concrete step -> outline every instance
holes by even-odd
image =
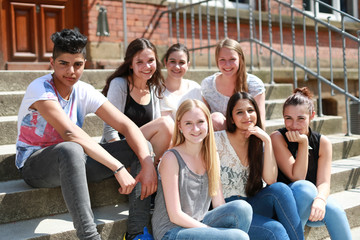
[[[359,202],[360,196],[360,188],[355,188],[357,189],[352,189],[336,193],[331,195],[340,205],[345,211],[351,228],[356,228],[360,226],[360,200]],[[311,227],[313,228],[306,227],[305,234],[306,240],[318,240],[323,239],[329,237],[328,231],[325,226],[320,227]],[[354,240],[359,238],[353,238]]]
[[[277,84],[271,84],[265,83],[266,92],[265,93],[265,99],[268,100],[283,99],[283,102],[281,103],[284,103],[285,99],[292,93],[293,89],[293,85],[291,84],[287,84],[285,83],[281,84],[275,83]]]
[[[0,224],[1,240],[18,240],[23,239],[42,240],[46,239],[57,240],[77,240],[75,231],[70,214],[66,213],[56,215],[15,222],[4,224]],[[120,204],[112,205],[96,208],[93,209],[95,221],[97,225],[97,229],[103,240],[120,240],[126,231],[126,223],[128,215],[128,203],[122,203]]]
[[[291,93],[292,89],[292,84],[276,84],[274,85],[266,84],[266,115],[267,119],[271,119],[278,118],[282,117],[282,106],[285,100],[284,99]],[[24,95],[25,91],[2,91],[0,94],[0,116],[17,116],[19,108]]]
[[[333,157],[333,160],[345,159],[359,155],[360,155],[360,135],[345,136],[342,134],[334,134],[330,135],[325,135],[328,137],[332,144],[333,149],[332,153]]]
[[[310,127],[315,131],[319,132],[324,135],[326,135],[338,133],[342,133],[342,129],[341,127],[342,121],[342,117],[340,116],[328,116],[318,117],[316,116],[312,121]],[[284,127],[284,121],[282,117],[281,118],[266,120],[266,132],[269,134],[278,129]]]
[[[47,216],[67,212],[67,209],[63,199],[60,187],[52,188],[33,188],[29,186],[21,179],[17,180],[13,180],[4,182],[0,182],[0,224]],[[113,204],[117,204],[127,202],[128,200],[127,196],[119,194],[118,191],[119,185],[115,178],[110,178],[98,183],[89,183],[89,192],[90,194],[92,207],[99,207]]]
[[[0,145],[3,145],[12,144],[16,143],[17,133],[17,116],[4,116],[0,117],[0,130],[2,134],[2,138],[0,140]],[[89,114],[85,119],[83,127],[84,131],[85,131],[91,136],[98,136],[102,135],[103,127],[103,122],[99,117],[94,114]]]
[[[283,108],[283,104],[285,100],[283,99],[277,99],[273,100],[266,100],[265,103],[266,116],[266,120],[277,119],[282,118],[283,116],[283,112],[282,114]]]
[[[335,161],[332,162],[331,175],[331,193],[334,193],[346,190],[355,188],[360,186],[360,156],[356,156],[347,159],[343,159]]]

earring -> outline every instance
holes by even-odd
[[[180,128],[180,133],[183,134],[183,132]]]

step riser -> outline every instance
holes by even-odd
[[[311,122],[311,128],[315,131],[319,132],[324,135],[328,135],[332,134],[341,133],[341,118],[332,118],[334,119],[320,120],[315,120]],[[17,121],[13,121],[0,121],[0,130],[3,136],[0,140],[0,145],[12,144],[16,144],[17,132]],[[85,118],[83,129],[91,136],[101,136],[103,129],[103,122],[100,118],[95,115],[90,115]],[[279,124],[270,126],[266,126],[266,131],[269,135],[274,131],[284,126],[283,124]],[[273,114],[277,115],[282,114],[280,111],[281,106],[278,105],[273,113]]]
[[[27,191],[0,195],[0,224],[45,216],[67,212],[67,209],[62,196],[61,190],[58,186],[57,188],[41,188],[39,189],[31,188]],[[118,192],[119,185],[115,179],[111,178],[99,183],[89,183],[89,189],[92,207],[98,207],[127,202],[128,200],[126,195],[120,195]]]
[[[15,92],[15,93],[8,92],[6,93],[0,94],[0,116],[17,116],[20,105],[24,95],[24,93]],[[271,86],[266,84],[266,99],[269,100],[277,99],[286,98],[291,91],[291,86],[285,85],[286,86],[279,85],[275,85]],[[266,115],[267,119],[273,119],[282,117],[282,107],[283,101],[277,103],[270,103],[272,104],[266,102]],[[274,111],[274,107],[276,110]]]
[[[317,119],[315,118],[312,122],[311,120],[310,127],[311,127],[313,131],[319,132],[323,135],[329,135],[339,133],[341,133],[341,127],[342,121],[341,117],[335,117],[331,119],[322,120],[324,119]],[[278,129],[284,127],[284,124],[282,120],[281,123],[274,125],[269,126],[268,124],[266,127],[266,132],[269,134]],[[281,119],[282,117],[282,112],[281,114]]]
[[[2,134],[2,138],[0,140],[0,145],[14,144],[16,143],[17,133],[17,121],[13,121],[9,120],[11,121],[0,121],[0,130]],[[85,119],[83,127],[83,130],[89,134],[91,136],[101,136],[103,131],[103,122],[100,118],[95,115],[90,115],[85,118]]]

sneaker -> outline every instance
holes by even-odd
[[[137,235],[134,239],[133,237],[133,240],[154,240],[153,236],[149,233],[147,227],[144,227],[144,229],[143,234],[141,234]]]
[[[154,240],[153,236],[149,233],[147,227],[144,227],[144,229],[143,234],[139,234],[132,238],[132,237],[127,234],[129,233],[124,234],[123,240],[131,240],[129,239],[134,240]]]

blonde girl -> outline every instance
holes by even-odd
[[[220,182],[219,162],[217,156],[213,129],[210,114],[205,104],[198,100],[188,100],[182,103],[177,111],[173,139],[172,137],[173,147],[165,153],[158,167],[159,173],[158,191],[155,202],[155,208],[152,220],[153,232],[155,239],[249,239],[247,233],[250,225],[252,213],[251,206],[241,199],[225,205]],[[211,200],[214,208],[208,212]]]

